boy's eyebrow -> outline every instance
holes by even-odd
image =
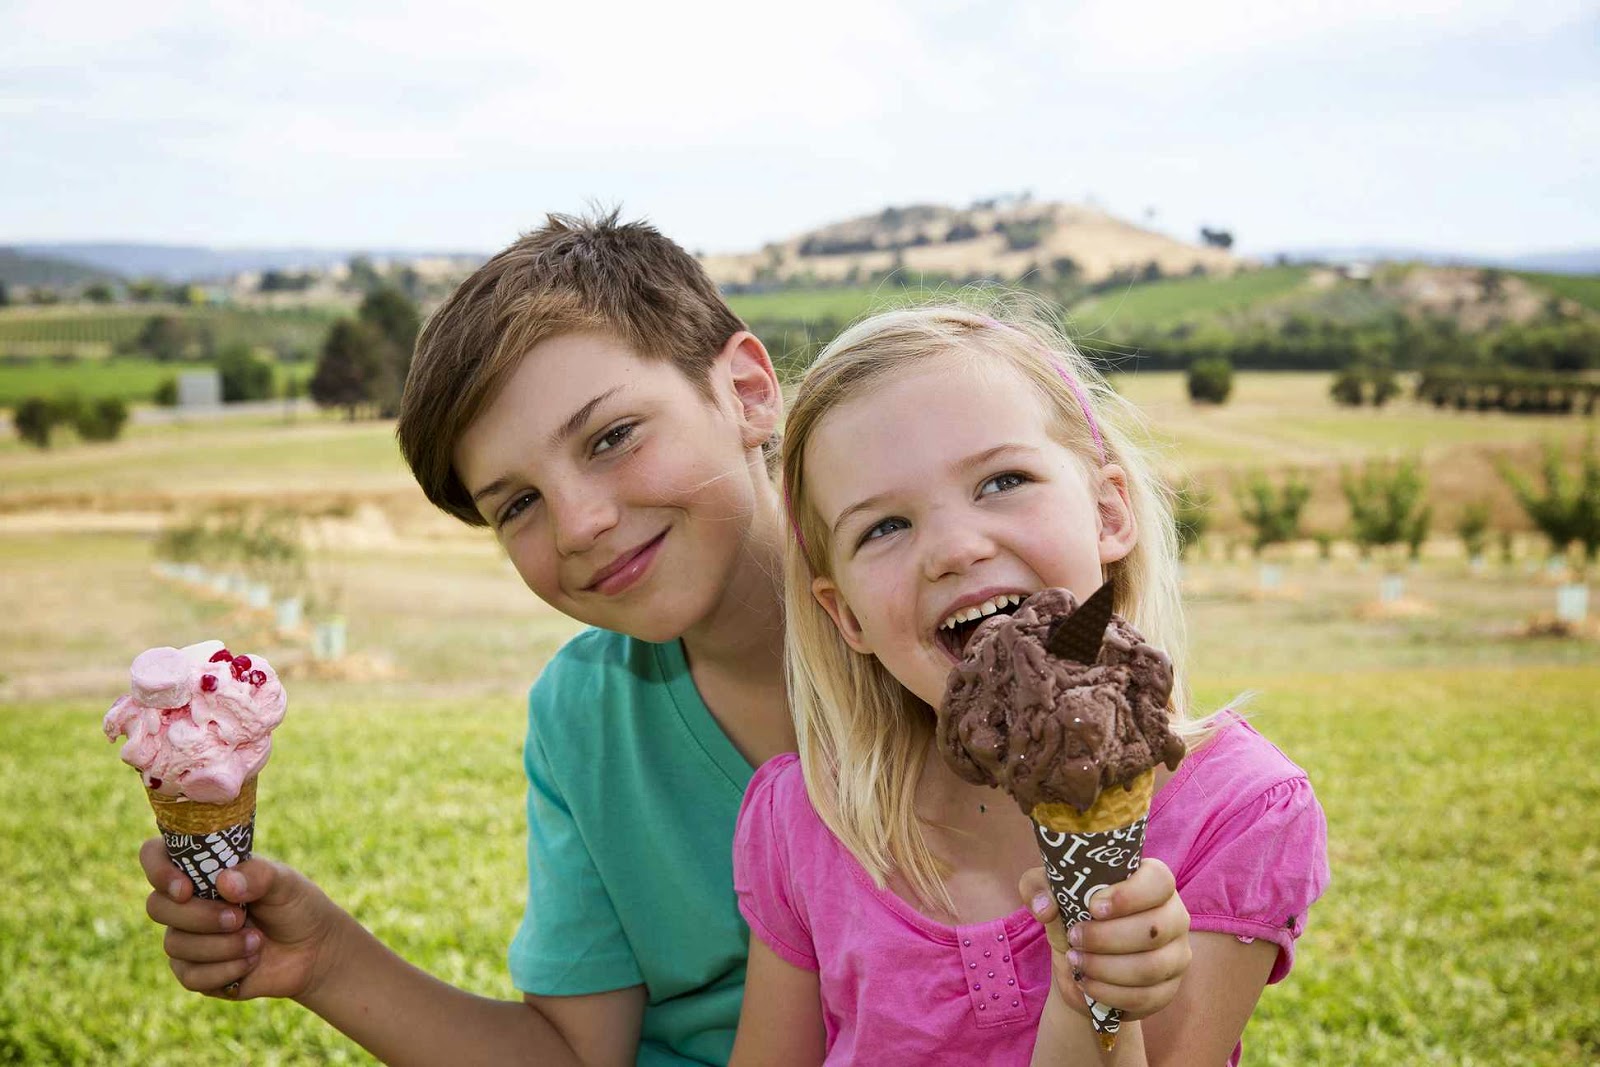
[[[593,398],[576,411],[556,430],[549,436],[549,446],[554,448],[581,429],[597,408],[605,401],[625,387],[619,385]],[[476,503],[501,491],[510,485],[513,480],[512,476],[506,475],[492,481],[472,494],[472,501]]]
[[[1037,454],[1038,450],[1030,446],[1012,443],[1006,443],[966,457],[952,464],[952,469],[961,474],[973,468],[983,466],[1002,454],[1014,452],[1021,453]],[[892,493],[884,492],[868,497],[845,508],[834,521],[830,529],[830,534],[837,536],[838,531],[843,527],[846,519],[860,512],[874,510]]]
[[[624,388],[619,385],[593,398],[572,414],[563,425],[551,434],[548,443],[553,448],[559,445],[581,429],[596,409],[606,400]]]

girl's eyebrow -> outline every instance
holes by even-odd
[[[973,468],[980,467],[1007,453],[1038,454],[1038,448],[1017,443],[1005,443],[961,459],[951,465],[951,469],[958,473],[964,473]],[[830,527],[830,534],[835,538],[847,519],[859,513],[874,510],[893,494],[892,490],[872,495],[843,509]]]

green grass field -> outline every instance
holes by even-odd
[[[1592,311],[1600,311],[1600,275],[1576,275],[1528,272],[1516,272],[1518,276],[1536,287],[1565,298],[1573,300]]]
[[[1310,272],[1307,268],[1287,266],[1240,273],[1227,278],[1203,277],[1165,280],[1114,290],[1080,301],[1069,308],[1075,330],[1092,336],[1104,331],[1115,333],[1154,327],[1166,327],[1248,307],[1252,308],[1292,295],[1305,284]]]
[[[38,357],[19,363],[0,364],[0,408],[12,407],[25,398],[35,396],[51,397],[72,391],[85,399],[113,397],[132,403],[149,403],[160,384],[185,371],[205,369],[211,365],[201,362],[164,363],[138,357],[113,357],[63,362]],[[286,380],[306,382],[314,371],[314,362],[308,360],[297,363],[275,363],[275,389],[281,391]]]

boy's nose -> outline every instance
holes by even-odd
[[[564,557],[583,552],[593,547],[601,536],[616,525],[618,510],[610,498],[599,494],[570,497],[554,506],[553,523],[557,552]]]

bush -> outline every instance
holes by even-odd
[[[1290,542],[1299,536],[1302,512],[1311,495],[1310,485],[1302,474],[1292,471],[1287,474],[1281,487],[1275,486],[1264,472],[1256,471],[1242,484],[1235,484],[1235,495],[1241,516],[1254,530],[1253,549],[1258,558],[1269,545]]]
[[[1188,392],[1192,402],[1223,405],[1231,394],[1233,371],[1231,363],[1225,359],[1205,359],[1197,361],[1190,366],[1187,379]]]
[[[80,437],[87,441],[110,441],[119,437],[128,417],[127,405],[119,398],[107,397],[80,406],[77,411],[74,425]]]
[[[273,367],[271,363],[253,354],[249,346],[240,341],[226,346],[217,354],[216,365],[220,374],[222,399],[224,403],[254,400],[271,399],[273,394]]]
[[[153,402],[160,406],[175,407],[178,403],[178,385],[175,377],[168,377],[159,384],[154,391],[152,398]]]
[[[1379,460],[1369,461],[1360,475],[1348,469],[1341,470],[1341,486],[1350,509],[1354,538],[1364,559],[1373,547],[1384,548],[1404,543],[1410,546],[1413,559],[1419,553],[1430,523],[1431,507],[1425,502],[1426,482],[1418,460],[1407,459],[1392,463]]]
[[[20,439],[39,448],[49,448],[52,429],[58,420],[55,405],[46,398],[34,396],[23,400],[14,408],[13,423]]]

